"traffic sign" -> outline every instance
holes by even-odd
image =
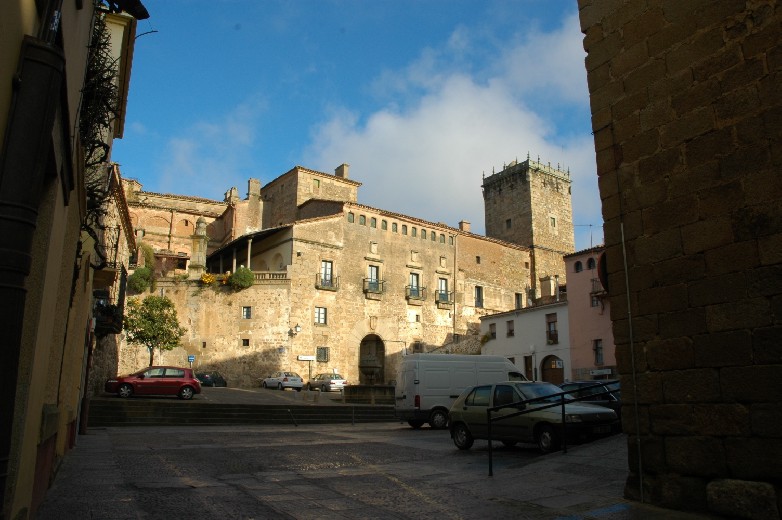
[[[196,356],[194,355],[188,355],[188,362],[191,363],[195,361]]]

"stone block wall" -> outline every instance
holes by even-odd
[[[626,495],[672,508],[709,511],[734,518],[780,518],[782,476],[782,432],[778,410],[782,399],[782,188],[780,170],[782,159],[782,5],[775,1],[579,0],[592,114],[598,176],[603,209],[612,317],[626,412],[623,416],[631,462]]]

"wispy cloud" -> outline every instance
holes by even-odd
[[[200,120],[181,130],[178,135],[169,139],[164,153],[165,159],[160,168],[159,185],[163,191],[184,194],[206,193],[219,194],[238,181],[245,182],[251,175],[252,162],[251,155],[256,143],[257,120],[264,107],[265,103],[258,98],[241,104],[230,113],[215,121]]]
[[[336,107],[313,131],[312,143],[305,153],[305,164],[328,172],[343,161],[351,164],[351,177],[364,183],[358,194],[362,203],[456,226],[461,219],[471,221],[473,231],[484,232],[484,216],[481,190],[482,178],[515,159],[524,160],[528,151],[536,159],[569,168],[573,181],[573,201],[578,249],[602,241],[602,221],[595,171],[593,141],[588,131],[574,129],[565,114],[572,112],[587,117],[581,128],[588,128],[588,95],[578,23],[575,15],[567,19],[558,30],[547,33],[532,31],[493,53],[480,47],[494,44],[460,26],[441,47],[424,49],[417,60],[401,70],[387,70],[372,83],[374,93],[385,100],[383,107],[367,115],[351,111],[349,107]],[[487,61],[467,72],[461,64],[464,55],[481,53]]]

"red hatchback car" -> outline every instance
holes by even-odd
[[[201,383],[195,376],[192,369],[168,366],[152,366],[132,374],[107,380],[105,384],[105,391],[109,393],[115,393],[120,397],[126,398],[134,395],[175,395],[182,399],[189,400],[196,394],[201,393]]]

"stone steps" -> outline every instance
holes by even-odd
[[[90,401],[88,427],[181,425],[204,425],[303,424],[346,423],[397,422],[393,407],[380,405],[343,405],[333,406],[245,404],[223,404],[173,400],[161,401],[111,398],[105,399],[95,398]]]

